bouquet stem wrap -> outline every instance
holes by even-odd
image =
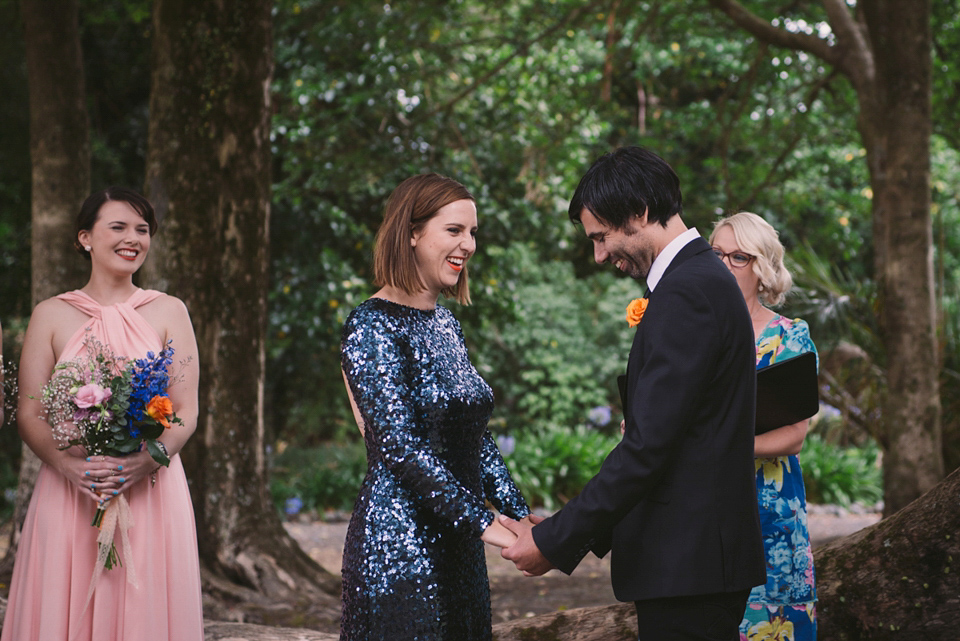
[[[97,539],[98,547],[98,554],[95,564],[84,609],[84,613],[96,588],[108,558],[114,549],[114,541],[116,532],[119,527],[121,547],[126,564],[127,582],[135,588],[139,588],[137,575],[129,537],[129,530],[134,524],[131,510],[129,504],[124,496],[120,494],[118,498],[111,500],[103,511],[99,534]]]

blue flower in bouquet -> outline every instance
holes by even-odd
[[[172,361],[173,348],[166,347],[157,355],[149,351],[144,359],[138,359],[133,363],[128,415],[134,421],[127,427],[134,438],[140,437],[140,431],[136,423],[144,417],[149,402],[156,396],[165,396],[169,383],[168,368]]]

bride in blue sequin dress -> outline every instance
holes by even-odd
[[[513,518],[529,517],[529,509],[512,480],[486,425],[493,408],[493,392],[470,362],[459,324],[451,312],[436,303],[441,294],[469,303],[466,264],[476,248],[477,209],[472,195],[457,181],[434,174],[423,174],[406,180],[389,196],[374,255],[375,278],[381,289],[354,310],[344,325],[341,352],[343,373],[367,451],[368,467],[349,526],[344,549],[341,639],[345,641],[390,640],[459,641],[491,639],[491,610],[483,542],[506,547],[516,537],[497,521],[487,503]]]

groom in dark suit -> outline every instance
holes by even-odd
[[[568,214],[593,243],[596,263],[608,263],[647,285],[647,307],[638,326],[627,364],[624,438],[605,460],[598,474],[559,512],[533,527],[500,517],[520,538],[501,553],[527,575],[539,575],[555,567],[569,575],[589,550],[601,556],[612,550],[611,577],[617,599],[636,602],[640,640],[663,641],[698,640],[736,641],[750,588],[766,581],[757,505],[753,451],[755,403],[755,345],[751,320],[735,279],[695,229],[687,229],[681,218],[682,200],[678,176],[664,160],[643,148],[627,146],[599,158],[583,177],[572,199]]]

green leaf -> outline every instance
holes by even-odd
[[[148,452],[155,461],[159,464],[166,467],[169,466],[170,460],[157,445],[155,439],[148,439],[146,442]]]

